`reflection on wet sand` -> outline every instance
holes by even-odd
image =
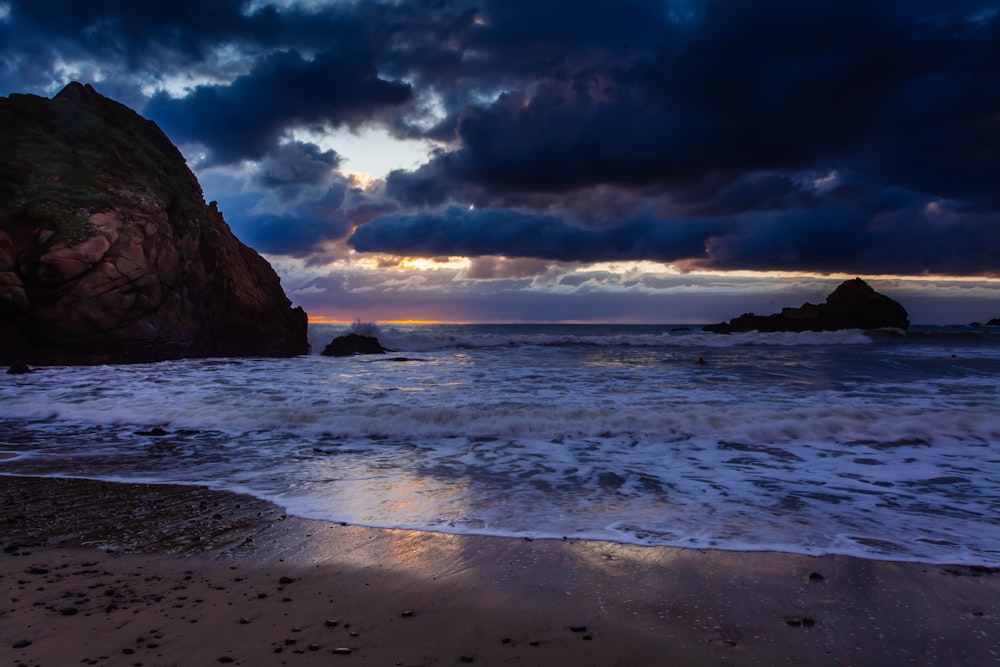
[[[648,547],[592,541],[473,537],[401,530],[381,530],[287,517],[275,506],[240,495],[179,486],[122,485],[78,480],[2,478],[0,501],[9,511],[0,526],[0,577],[5,603],[0,629],[10,639],[0,653],[31,663],[71,664],[128,650],[156,661],[187,663],[228,659],[245,664],[271,664],[275,653],[298,653],[296,664],[328,664],[331,651],[345,649],[364,664],[450,664],[470,657],[478,663],[613,665],[674,664],[989,664],[1000,651],[1000,572],[986,568],[899,563],[852,558]]]

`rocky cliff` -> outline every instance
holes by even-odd
[[[707,326],[704,330],[719,333],[758,331],[765,332],[788,331],[796,332],[809,331],[826,331],[848,329],[866,329],[893,328],[906,330],[909,325],[907,312],[903,306],[891,298],[876,291],[860,278],[845,281],[831,293],[823,304],[804,303],[800,308],[785,308],[779,313],[763,316],[747,313],[724,323]]]
[[[158,127],[126,107],[97,93],[91,86],[72,83],[52,99],[22,94],[0,99],[0,363],[19,359],[39,365],[135,362],[207,356],[291,356],[308,352],[306,313],[290,304],[274,271],[262,257],[236,239],[214,203],[205,204],[200,186],[182,156]]]

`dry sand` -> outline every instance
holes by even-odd
[[[450,665],[471,663],[486,665],[983,665],[1000,663],[1000,572],[984,568],[897,563],[850,558],[652,548],[570,540],[524,540],[371,529],[285,517],[278,507],[251,498],[194,487],[110,484],[101,482],[0,477],[0,665]]]

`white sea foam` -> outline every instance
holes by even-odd
[[[616,329],[444,327],[383,329],[378,333],[409,341],[405,362],[386,357],[207,360],[131,366],[51,369],[0,380],[0,450],[19,454],[0,461],[0,473],[69,475],[121,480],[195,483],[247,492],[279,503],[302,516],[370,525],[487,534],[611,539],[646,544],[852,554],[891,559],[1000,564],[1000,539],[993,522],[1000,499],[1000,359],[994,341],[879,341],[854,331],[826,336],[711,336],[725,343],[715,348],[698,333],[643,327]],[[149,435],[152,425],[168,431],[166,436]]]
[[[701,331],[700,327],[686,327],[593,325],[589,326],[567,325],[481,325],[397,326],[357,322],[347,327],[339,325],[313,325],[310,330],[310,338],[313,352],[318,354],[336,336],[350,333],[377,336],[386,348],[396,352],[425,352],[445,350],[534,346],[669,347],[689,348],[696,347],[719,348],[749,346],[857,345],[873,342],[868,334],[858,329],[826,332],[787,332],[767,333],[753,332],[719,335]]]

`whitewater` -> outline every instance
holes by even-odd
[[[646,545],[861,556],[879,559],[1000,566],[1000,330],[994,327],[916,327],[911,331],[716,335],[691,327],[640,325],[382,325],[376,333],[389,354],[346,358],[323,357],[315,353],[346,327],[314,324],[309,328],[315,354],[290,359],[214,359],[93,367],[49,367],[24,376],[0,375],[0,475],[78,477],[113,481],[192,484],[237,491],[274,502],[295,516],[378,527],[537,538],[599,539]]]

